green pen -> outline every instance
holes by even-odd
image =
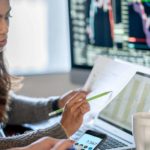
[[[104,92],[91,97],[86,100],[89,102],[93,100],[95,100],[108,94],[112,92],[113,91],[106,91],[108,92]],[[60,109],[59,109],[50,113],[49,112],[49,117],[51,117],[55,116],[60,113],[62,113],[64,109],[62,108]]]

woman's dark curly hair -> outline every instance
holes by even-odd
[[[4,62],[4,59],[3,52],[0,52],[0,122],[5,121],[7,119],[7,115],[6,112],[8,111],[9,107],[9,92],[11,88],[11,77],[7,71],[6,66]]]

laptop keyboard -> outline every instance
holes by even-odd
[[[109,136],[107,136],[107,139],[101,144],[99,148],[96,149],[99,150],[103,150],[116,148],[121,147],[128,146],[123,143]]]

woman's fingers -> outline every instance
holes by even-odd
[[[53,148],[60,140],[49,137],[44,137],[40,139],[39,139],[31,144],[27,146],[18,148],[13,148],[8,150],[51,150],[51,148]]]
[[[83,103],[77,110],[76,108],[76,113],[75,114],[77,118],[83,117],[85,113],[87,113],[90,109],[90,107],[88,103]]]
[[[60,140],[48,137],[43,137],[45,138],[42,138],[33,143],[28,146],[24,147],[16,148],[8,149],[11,150],[66,150],[70,148],[74,143],[74,141],[70,140]]]
[[[69,99],[76,95],[78,93],[83,93],[87,95],[88,93],[88,92],[80,90],[73,90],[75,91],[70,91],[63,95],[61,98]]]
[[[76,94],[76,91],[70,91],[66,93],[61,97],[64,98],[69,99]]]
[[[56,144],[51,150],[66,150],[70,148],[74,143],[74,141],[70,140],[62,140]]]
[[[64,107],[67,102],[75,98],[73,97],[81,93],[85,93],[83,94],[87,95],[87,92],[84,91],[74,90],[76,91],[71,91],[67,93],[60,97],[60,99],[58,103],[59,107],[62,108]]]
[[[79,92],[77,93],[67,102],[66,107],[70,108],[76,103],[79,101],[86,100],[86,94],[83,92]]]
[[[83,100],[84,101],[80,101],[74,104],[70,109],[70,113],[74,114],[74,116],[77,116],[79,112],[83,114],[84,114],[91,109],[90,108],[90,107],[87,101]]]

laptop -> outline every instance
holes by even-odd
[[[135,147],[134,138],[132,134],[132,116],[137,112],[148,112],[150,109],[150,75],[138,71],[128,84],[116,98],[106,107],[100,112],[98,116],[94,121],[91,127],[94,130],[105,133],[107,135],[107,139],[101,145],[97,150],[108,150],[106,149],[113,150],[121,150],[134,149]],[[80,130],[77,134],[78,136],[80,135],[81,137],[81,131],[82,133],[84,132]]]

